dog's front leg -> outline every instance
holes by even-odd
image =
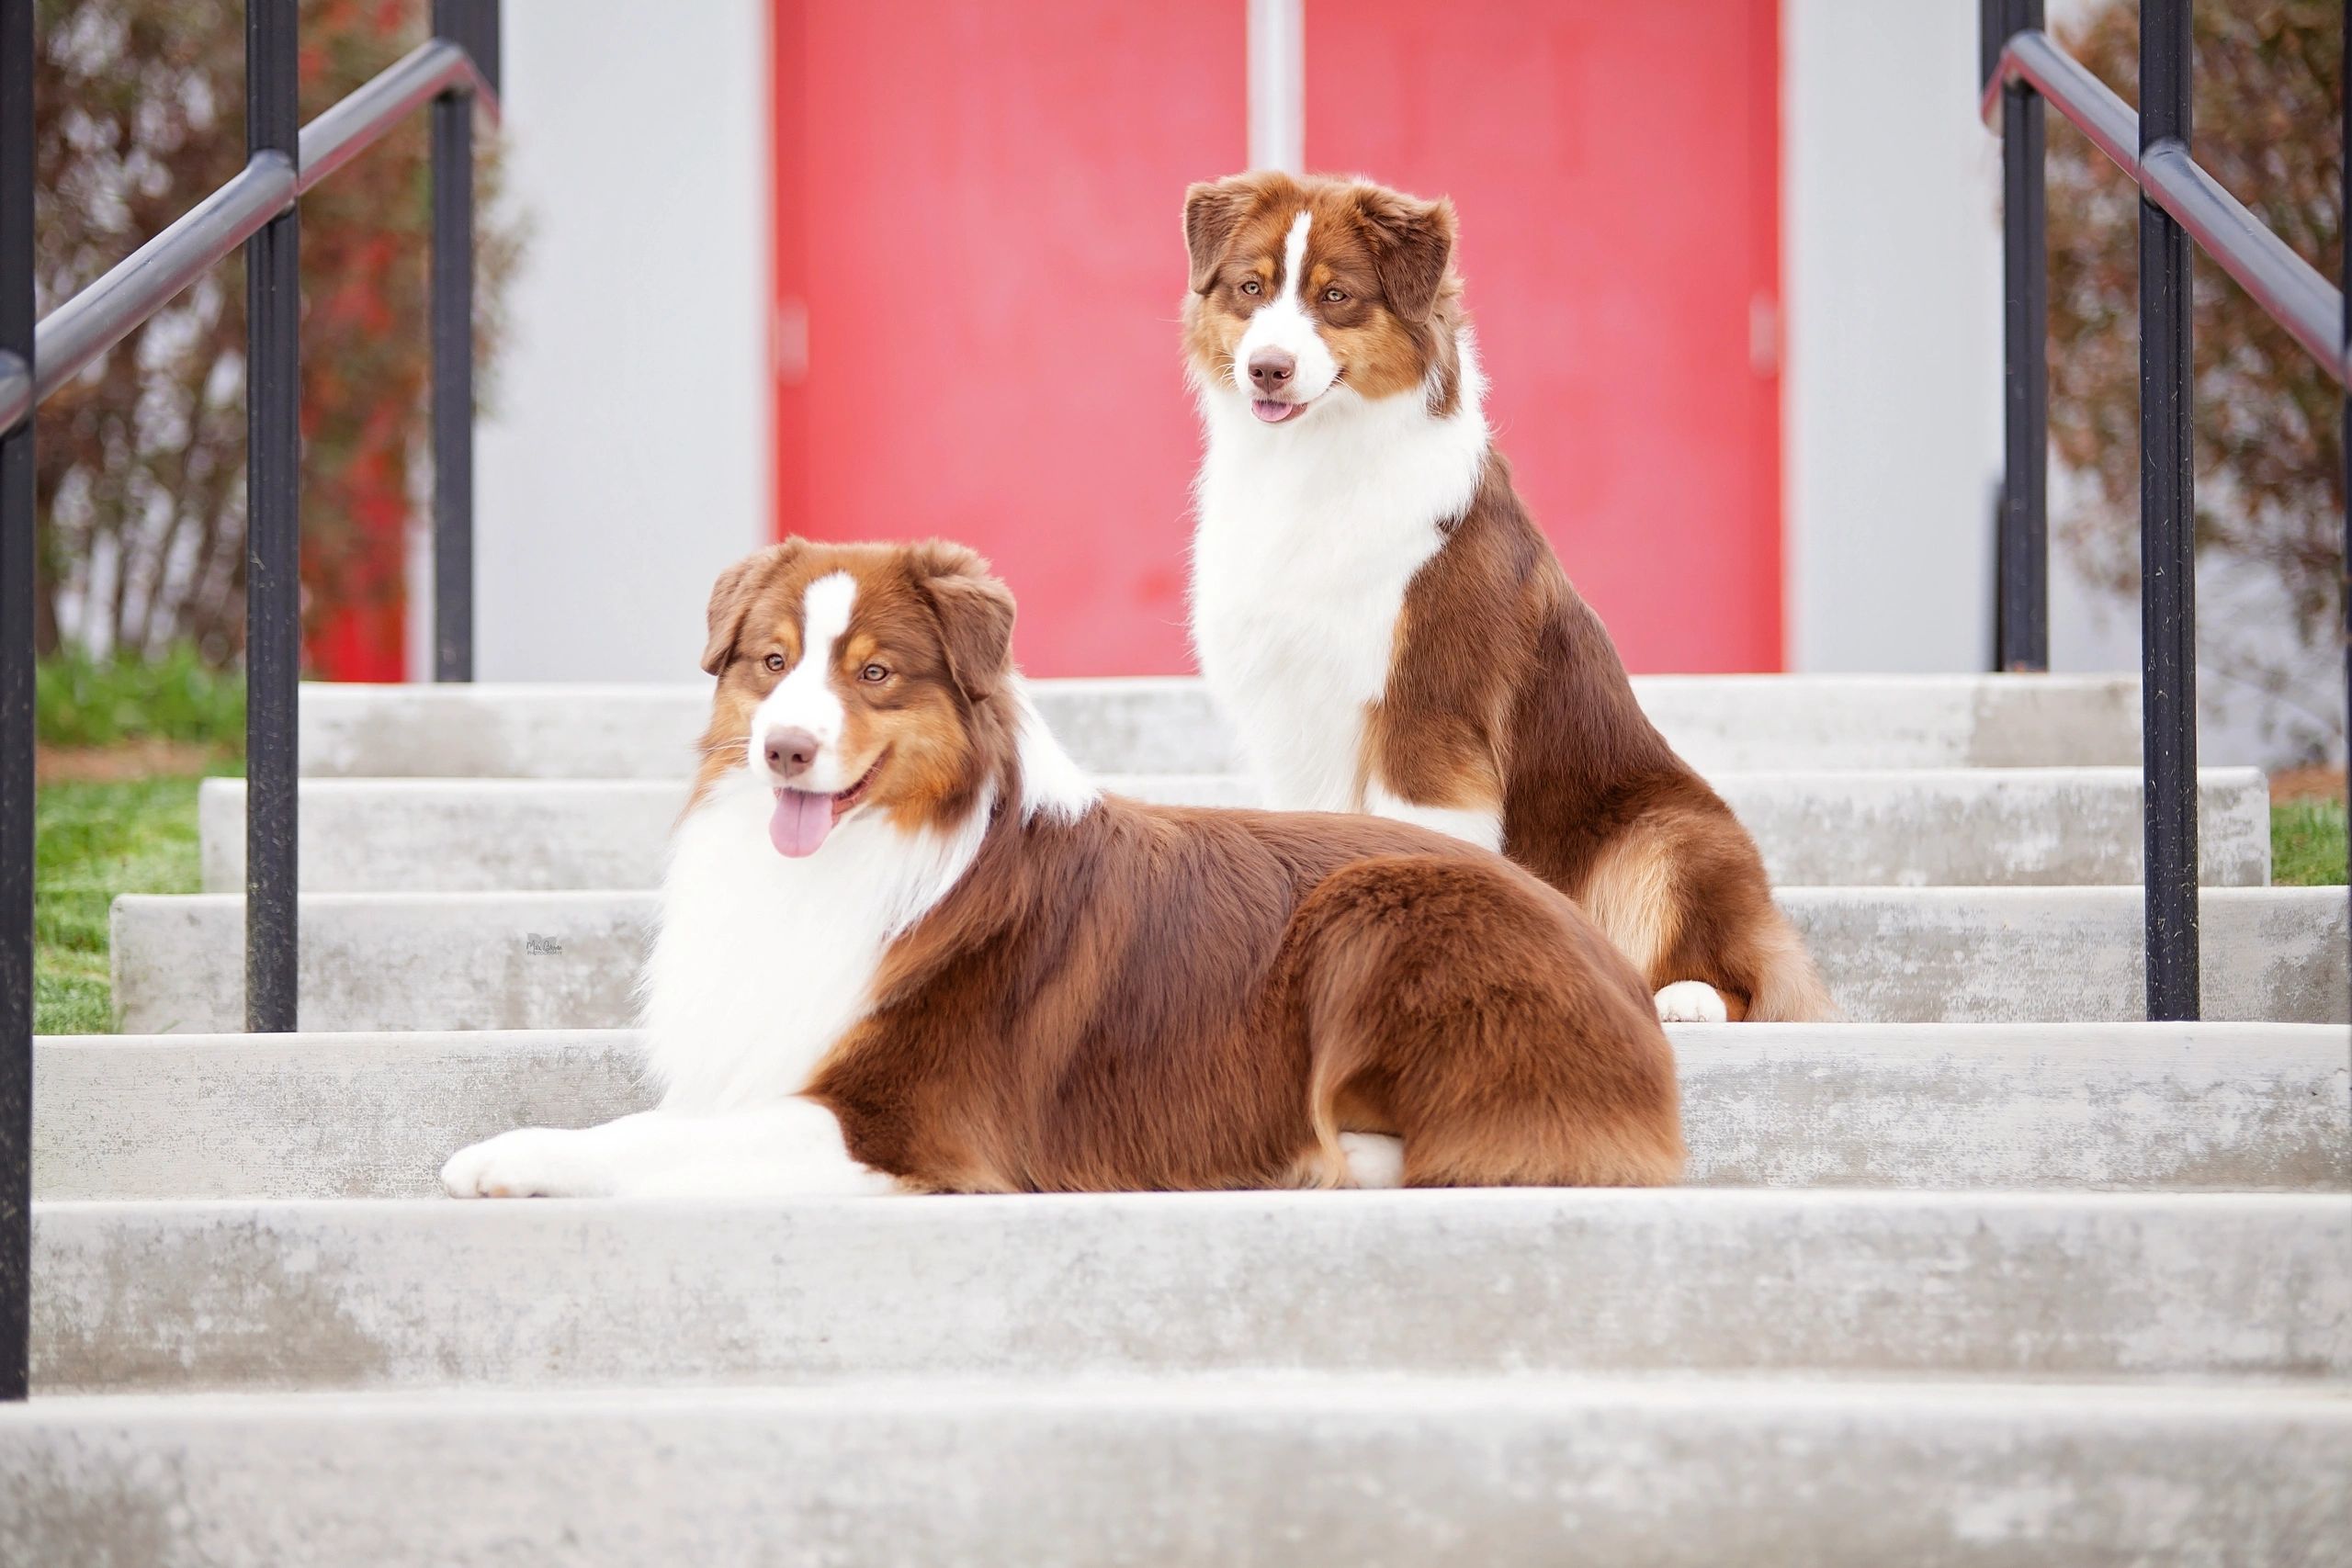
[[[454,1197],[568,1197],[745,1196],[814,1194],[866,1195],[896,1190],[892,1178],[858,1163],[847,1154],[836,1119],[821,1106],[796,1099],[775,1105],[709,1114],[684,1114],[665,1111],[640,1112],[588,1129],[523,1128],[472,1145],[453,1156],[440,1172],[444,1188]]]
[[[1491,851],[1500,852],[1504,834],[1502,815],[1498,807],[1476,805],[1455,806],[1430,804],[1404,797],[1375,780],[1366,789],[1363,808],[1365,813],[1445,833]]]
[[[594,1197],[617,1195],[671,1159],[683,1156],[690,1138],[689,1125],[702,1122],[655,1111],[628,1115],[585,1130],[526,1126],[458,1150],[441,1168],[444,1189],[455,1197]]]

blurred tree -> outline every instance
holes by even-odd
[[[186,642],[214,664],[231,661],[243,646],[244,274],[241,254],[226,260],[40,409],[37,447],[42,524],[39,549],[39,639],[45,654],[67,637],[89,649],[150,654]],[[420,113],[302,199],[303,584],[311,647],[328,609],[396,649],[402,601],[402,528],[426,486],[428,133]],[[40,0],[36,72],[36,308],[44,314],[183,214],[244,164],[243,5],[236,0]],[[424,0],[302,0],[301,117],[305,123],[426,36]],[[520,250],[519,224],[502,211],[495,139],[478,137],[476,344],[485,382],[499,337],[499,302]]]
[[[2316,751],[2343,728],[2339,605],[2345,476],[2338,420],[2341,392],[2330,377],[2200,251],[2194,249],[2197,530],[2200,569],[2200,662],[2226,682],[2250,684],[2267,700],[2265,722],[2297,750]],[[2051,435],[2059,459],[2086,480],[2060,536],[2092,581],[2135,597],[2140,575],[2136,188],[2077,131],[2051,116],[2048,188],[2051,300]],[[2210,0],[2194,7],[2194,145],[2197,160],[2287,243],[2334,282],[2341,258],[2341,0]],[[2138,6],[2107,0],[2059,33],[2059,41],[2129,103],[2138,96]]]

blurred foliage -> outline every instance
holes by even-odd
[[[242,753],[244,739],[245,690],[242,677],[208,665],[191,646],[179,643],[154,659],[93,657],[74,648],[40,661],[36,671],[37,739],[45,746],[99,747],[148,739],[188,742],[216,748],[231,754]]]
[[[2311,682],[2312,671],[2340,671],[2344,485],[2339,389],[2315,361],[2193,244],[2197,523],[2201,580],[2215,579],[2199,620],[2200,659],[2211,670],[2292,706],[2301,684],[2312,698],[2286,721],[2293,746],[2315,753],[2342,728],[2342,685]],[[2090,481],[2060,534],[2093,581],[2134,597],[2139,584],[2138,197],[2136,186],[2058,115],[2049,116],[2051,439],[2061,460]],[[2340,276],[2342,0],[2207,0],[2194,7],[2193,147],[2199,164],[2332,283]],[[2138,98],[2138,6],[2109,0],[2058,33],[2060,42],[2129,103]],[[2259,586],[2260,625],[2232,612],[2231,573]]]
[[[40,409],[37,446],[42,519],[38,570],[38,646],[51,653],[64,641],[150,653],[184,644],[213,665],[231,661],[243,645],[245,287],[242,253],[226,260]],[[383,606],[400,600],[400,532],[426,486],[428,132],[420,112],[301,200],[303,579],[309,605]],[[45,314],[178,218],[244,165],[243,10],[239,0],[38,0],[36,78],[36,275],[39,310]],[[300,100],[304,123],[424,39],[425,0],[301,0]],[[485,376],[500,338],[499,301],[519,252],[518,225],[502,215],[496,139],[478,135],[476,346]]]

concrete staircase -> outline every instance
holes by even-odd
[[[582,1124],[638,1108],[627,999],[701,688],[311,688],[304,700],[303,1020],[311,1035],[239,1036],[243,788],[208,784],[199,808],[208,895],[118,902],[116,989],[128,1037],[43,1040],[36,1053],[34,1402],[0,1414],[0,1562],[1558,1563],[2352,1562],[2352,1076],[2343,891],[2271,888],[2261,779],[2218,769],[2204,777],[2206,1024],[2145,1024],[2140,1016],[2136,693],[2127,682],[2061,678],[1688,678],[1638,682],[1645,704],[1748,820],[1850,1017],[1847,1025],[1679,1028],[1693,1185],[1667,1192],[1492,1191],[676,1203],[451,1204],[434,1196],[437,1162],[462,1143],[524,1122]],[[1193,682],[1044,682],[1046,716],[1087,763],[1151,799],[1247,801],[1227,736]]]

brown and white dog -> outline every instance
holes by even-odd
[[[1683,1159],[1673,1057],[1639,977],[1565,897],[1497,856],[1430,830],[1365,818],[1158,807],[1097,793],[1043,728],[1009,657],[1014,602],[976,555],[956,545],[823,547],[794,541],[754,554],[718,581],[704,664],[718,679],[700,776],[676,833],[643,994],[647,1049],[661,1108],[587,1130],[522,1129],[459,1151],[441,1173],[456,1196],[1075,1190],[1417,1184],[1659,1184],[1677,1180]]]
[[[1368,812],[1431,827],[1502,852],[1576,899],[1647,979],[1662,1019],[1813,1020],[1831,1015],[1830,1000],[1793,931],[1772,902],[1759,854],[1724,801],[1677,755],[1640,710],[1611,639],[1524,511],[1480,410],[1483,386],[1453,262],[1453,209],[1360,181],[1252,174],[1191,187],[1183,214],[1191,272],[1183,340],[1207,439],[1198,482],[1192,628],[1203,671],[1279,807]]]

